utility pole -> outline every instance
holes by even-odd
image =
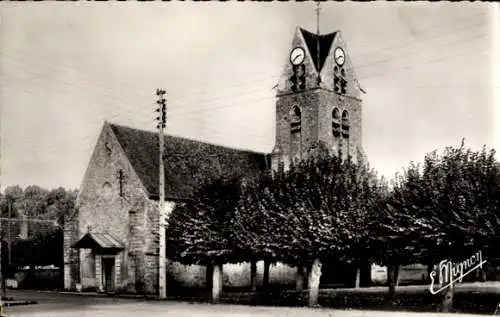
[[[8,264],[10,267],[11,263],[11,250],[12,240],[11,223],[10,218],[11,220],[12,207],[12,203],[9,199],[8,206],[8,216],[9,220],[7,226],[8,224],[7,233],[8,252]]]
[[[158,123],[157,125],[159,140],[159,296],[162,300],[166,298],[166,252],[165,211],[165,187],[164,154],[164,130],[166,126],[166,101],[164,95],[167,93],[161,89],[156,90],[158,108],[156,110],[159,114],[156,119]]]
[[[0,223],[0,285],[4,284],[3,283],[2,268],[1,258],[2,260],[2,246],[1,248],[2,242],[2,230],[1,221]],[[3,295],[1,291],[0,294],[0,317],[3,315],[3,306],[2,297]],[[1,119],[0,121],[0,162],[1,160]],[[1,178],[1,168],[0,170],[0,180]],[[0,186],[1,188],[1,183]]]

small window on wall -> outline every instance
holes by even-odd
[[[103,192],[104,198],[105,196],[107,198],[111,196],[112,192],[112,187],[110,183],[109,182],[105,182],[103,185]]]
[[[349,138],[350,123],[349,122],[349,116],[347,111],[343,111],[342,116],[342,136],[345,138]]]
[[[109,156],[111,156],[112,152],[112,149],[110,144],[108,144],[110,143],[106,141],[105,144],[106,154]]]
[[[119,193],[120,197],[123,197],[124,195],[124,173],[122,169],[121,168],[118,172],[119,189]]]
[[[333,136],[337,138],[340,137],[341,132],[341,128],[340,115],[338,108],[334,108],[332,112],[332,130]]]
[[[299,107],[297,106],[293,106],[291,113],[290,127],[291,131],[292,134],[299,133],[300,133],[301,129],[301,112]]]

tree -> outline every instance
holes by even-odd
[[[212,275],[213,300],[218,301],[222,288],[222,264],[229,262],[237,263],[246,260],[245,254],[240,251],[231,239],[231,229],[229,225],[240,194],[241,185],[239,176],[227,179],[218,179],[201,187],[195,194],[192,201],[176,205],[168,220],[166,239],[166,254],[168,258],[186,264],[198,264],[207,266],[207,276]]]
[[[46,204],[47,198],[49,191],[36,185],[29,185],[23,192],[23,194],[19,202],[18,207],[24,210],[24,211],[28,217],[37,217],[40,215],[45,213]]]
[[[401,224],[402,233],[391,232],[397,238],[392,240],[392,243],[399,242],[400,247],[393,249],[393,254],[385,256],[401,259],[406,258],[428,263],[437,263],[442,260],[460,261],[481,249],[489,255],[499,255],[495,248],[500,232],[500,170],[494,156],[494,151],[488,151],[484,148],[478,152],[466,149],[463,142],[459,148],[447,147],[439,157],[435,151],[426,155],[422,170],[415,166],[411,166],[395,187],[385,218]],[[443,294],[442,310],[447,311],[452,307],[453,287],[449,286]],[[385,252],[389,253],[388,247]]]
[[[32,265],[30,266],[53,264],[59,266],[63,271],[62,254],[63,243],[61,230],[58,225],[63,225],[64,215],[73,210],[77,194],[77,190],[67,190],[61,187],[50,191],[34,185],[28,187],[24,190],[18,186],[7,187],[0,199],[0,206],[2,214],[5,218],[10,212],[11,220],[2,221],[3,232],[5,241],[8,241],[2,251],[2,270],[5,275],[12,275],[19,266]],[[21,214],[26,215],[29,229],[29,240],[25,241],[17,240],[15,236],[20,224],[19,218]],[[10,267],[8,263],[9,247],[12,255]],[[9,228],[13,230],[5,230]]]
[[[205,264],[232,260],[239,257],[235,252],[235,247],[231,240],[229,224],[240,189],[240,183],[238,177],[227,180],[217,180],[212,183],[204,185],[196,194],[193,200],[185,203],[177,204],[169,217],[167,229],[167,256],[172,259],[187,264]]]
[[[46,211],[44,214],[44,219],[55,219],[62,227],[64,224],[65,216],[69,214],[74,209],[78,192],[75,190],[67,190],[63,187],[59,187],[59,188],[51,190],[48,194],[46,198]]]
[[[335,156],[319,153],[291,166],[289,170],[271,179],[265,179],[248,191],[247,195],[240,200],[233,222],[234,234],[240,247],[258,257],[268,257],[298,267],[299,271],[304,266],[309,266],[310,305],[316,304],[322,261],[332,257],[347,261],[355,261],[363,255],[362,247],[370,237],[368,215],[374,212],[373,208],[383,191],[380,181],[368,167],[361,162],[354,162],[350,159],[342,160]]]

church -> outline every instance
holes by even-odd
[[[222,176],[251,176],[263,171],[285,169],[294,161],[302,159],[320,147],[358,159],[364,159],[362,144],[362,89],[359,84],[346,47],[340,32],[319,35],[298,27],[293,37],[276,91],[276,139],[272,153],[255,153],[173,136],[164,136],[166,155],[164,159],[167,215],[179,202],[190,200],[198,185]],[[64,286],[68,291],[74,289],[116,292],[158,293],[158,244],[155,238],[158,231],[159,199],[159,134],[105,122],[101,131],[85,173],[73,213],[65,220],[64,235]],[[187,287],[203,287],[206,277],[206,267],[168,262],[167,275],[175,284]],[[250,283],[250,263],[224,265],[224,286],[244,287]],[[275,284],[295,284],[295,269],[279,263],[271,266],[268,281]],[[257,279],[262,275],[262,263],[258,263]]]

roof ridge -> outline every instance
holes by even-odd
[[[336,30],[334,31],[329,33],[321,34],[318,36],[323,37],[330,36],[338,33],[341,30]],[[299,28],[302,32],[306,32],[311,35],[317,37],[318,35],[314,32],[312,32],[304,28],[300,27]]]
[[[241,148],[237,148],[205,141],[176,135],[170,134],[165,133],[165,137],[169,137],[177,139],[185,140],[191,142],[200,143],[218,147],[226,149],[235,151],[242,152],[257,154],[262,154],[266,155],[270,153],[256,151],[254,150]],[[154,134],[158,134],[157,133],[149,130],[141,129],[128,126],[114,123],[108,121],[107,123],[111,126],[117,127],[119,128],[123,128],[139,132]]]
[[[165,135],[165,145],[169,158],[165,160],[165,176],[167,180],[165,189],[169,197],[184,199],[190,198],[204,181],[210,181],[217,178],[249,175],[261,171],[268,169],[268,154],[248,151],[177,136]],[[112,123],[108,123],[109,128],[116,137],[130,163],[146,190],[147,194],[151,197],[157,197],[159,177],[157,171],[159,167],[159,158],[158,133],[150,131]]]
[[[301,34],[311,58],[313,63],[314,67],[318,73],[320,73],[325,63],[332,46],[332,44],[339,31],[337,31],[320,35],[299,27]],[[320,54],[318,54],[318,45],[319,43]]]

